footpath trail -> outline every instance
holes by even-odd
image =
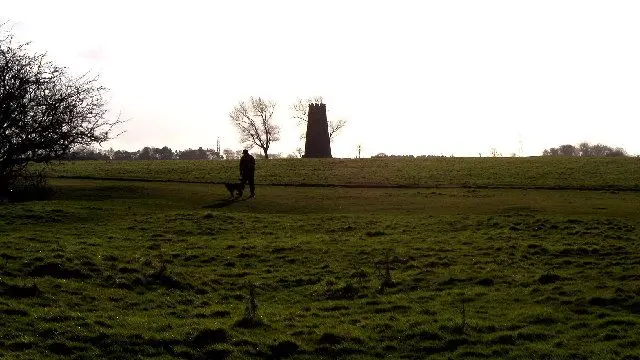
[[[493,189],[497,190],[504,189],[525,190],[529,189],[534,190],[561,190],[565,191],[569,190],[584,191],[615,191],[640,192],[640,184],[634,185],[621,185],[617,184],[603,185],[535,185],[511,184],[493,185],[471,184],[399,184],[377,183],[289,183],[269,182],[261,183],[256,181],[257,186],[327,188],[347,188],[364,189],[368,188],[377,189],[481,189]],[[132,182],[163,183],[171,183],[223,185],[225,182],[220,181],[187,180],[171,179],[154,179],[130,177],[111,177],[89,176],[59,175],[50,177],[56,179],[92,180],[107,181]]]

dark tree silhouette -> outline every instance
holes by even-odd
[[[171,148],[164,146],[164,147],[155,149],[156,151],[157,158],[160,160],[171,160],[174,158],[174,154]]]
[[[104,151],[88,146],[78,146],[73,149],[65,156],[64,160],[107,160],[111,158],[111,156],[108,151]]]
[[[210,156],[207,150],[206,150],[201,147],[197,148],[199,149],[190,149],[179,151],[177,153],[177,159],[182,160],[206,160],[210,159]]]
[[[136,159],[141,160],[170,160],[174,158],[174,154],[172,150],[166,146],[161,148],[153,147],[149,147],[147,146],[140,150],[137,155]]]
[[[139,151],[134,151],[132,152],[124,150],[118,150],[114,152],[112,159],[115,160],[134,160],[138,158]]]
[[[580,154],[579,153],[578,149],[574,146],[569,144],[565,144],[558,147],[558,151],[560,156],[577,156]]]
[[[155,148],[147,147],[149,146],[145,147],[139,152],[138,157],[139,160],[153,160],[157,159],[153,150]]]
[[[47,59],[45,54],[33,53],[28,50],[28,43],[16,43],[11,34],[3,30],[0,23],[0,195],[7,192],[12,183],[23,174],[28,162],[49,162],[53,160],[61,159],[75,147],[81,145],[87,146],[97,143],[101,143],[113,137],[113,129],[121,120],[106,120],[107,113],[105,95],[107,89],[99,85],[97,77],[84,76],[76,77],[70,75],[66,68],[56,65]]]
[[[241,141],[243,145],[249,148],[256,146],[260,148],[264,154],[265,159],[269,158],[268,150],[273,142],[279,141],[280,137],[280,127],[273,122],[273,114],[276,106],[276,102],[264,100],[260,97],[256,98],[252,97],[247,101],[242,101],[232,109],[229,115],[232,123],[240,133]]]
[[[597,144],[593,145],[586,142],[582,142],[577,147],[568,144],[559,146],[558,148],[544,149],[542,156],[563,156],[596,157],[622,157],[629,156],[625,149],[618,147],[614,148],[603,144]]]
[[[592,148],[590,144],[586,142],[583,142],[578,145],[578,152],[580,156],[593,156]]]

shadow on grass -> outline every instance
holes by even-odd
[[[142,187],[138,185],[102,185],[100,186],[84,186],[56,188],[55,198],[68,200],[99,201],[114,199],[131,199],[144,198],[148,197],[148,192]]]
[[[216,209],[223,208],[229,206],[234,203],[246,201],[250,198],[246,197],[244,198],[229,198],[221,200],[219,200],[211,204],[210,204],[203,206],[203,208],[210,209]]]

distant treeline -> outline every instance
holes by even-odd
[[[622,157],[629,156],[625,149],[618,147],[614,148],[603,144],[597,144],[593,145],[586,142],[582,142],[577,147],[569,144],[562,145],[556,148],[545,149],[542,154],[544,156],[558,156],[581,157]]]
[[[117,150],[111,149],[105,150],[92,147],[81,146],[73,149],[65,156],[64,160],[225,160],[223,159],[232,160],[239,159],[242,155],[242,150],[237,150],[225,149],[221,153],[214,149],[204,149],[200,147],[197,149],[173,150],[166,146],[161,148],[155,147],[145,147],[140,150],[135,151]],[[282,154],[269,154],[269,158],[282,158]],[[263,158],[265,154],[259,153],[252,154],[257,158]],[[286,157],[293,157],[292,154]]]
[[[225,160],[238,160],[242,155],[242,150],[225,149],[220,153],[214,149],[205,149],[201,147],[197,149],[173,150],[166,146],[161,148],[148,146],[136,151],[116,150],[111,149],[105,150],[92,147],[81,146],[75,148],[65,156],[64,160]],[[614,148],[603,144],[591,144],[584,142],[576,146],[566,144],[555,148],[545,149],[541,155],[546,156],[598,157],[622,157],[629,156],[625,149],[618,147]],[[383,153],[378,153],[371,158],[425,158],[448,157],[444,155],[395,155]],[[275,159],[282,158],[300,158],[303,152],[299,148],[297,152],[284,156],[280,153],[269,154],[269,158]],[[265,155],[259,151],[251,154],[258,159],[263,159]],[[501,156],[494,153],[492,156]]]
[[[442,155],[398,155],[382,153],[378,153],[378,154],[371,156],[371,158],[433,158],[446,157],[448,156]]]

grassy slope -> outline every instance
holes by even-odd
[[[256,181],[262,184],[362,184],[424,186],[489,186],[597,188],[614,187],[640,189],[640,158],[587,158],[537,157],[533,158],[446,158],[400,159],[289,159],[258,161]],[[222,183],[235,180],[238,173],[236,161],[86,161],[82,162],[66,162],[51,166],[51,176],[166,180]]]
[[[4,326],[0,328],[0,356],[38,358],[53,356],[101,357],[268,358],[292,353],[292,358],[375,358],[386,355],[396,358],[421,358],[429,353],[435,358],[617,358],[639,356],[640,302],[635,298],[640,288],[639,260],[640,193],[525,190],[284,188],[261,186],[254,201],[225,202],[225,190],[219,185],[56,180],[58,194],[51,201],[0,206],[0,312]],[[248,283],[257,283],[258,314],[265,325],[247,328],[237,322],[243,317]],[[379,291],[387,257],[395,286]]]

